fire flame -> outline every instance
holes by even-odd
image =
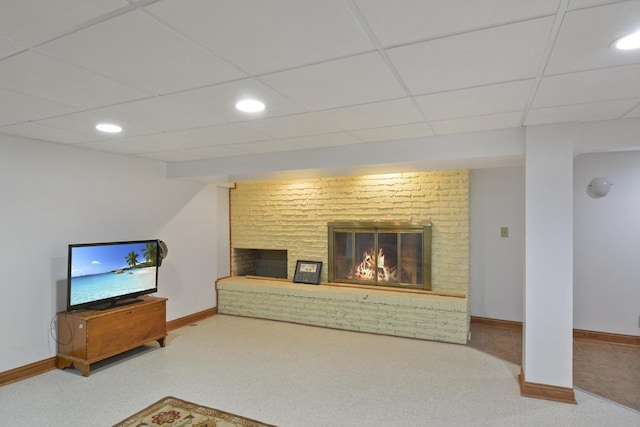
[[[397,273],[397,267],[387,267],[385,264],[385,257],[382,248],[380,248],[377,257],[377,268],[376,266],[374,249],[363,252],[363,261],[356,267],[356,276],[358,280],[373,281],[377,275],[378,282],[383,282],[396,281]]]

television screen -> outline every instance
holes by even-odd
[[[145,294],[157,292],[158,261],[160,257],[158,240],[142,240],[138,241],[79,244],[69,244],[67,309],[72,310],[85,307],[98,308],[107,308]]]

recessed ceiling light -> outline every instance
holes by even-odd
[[[262,102],[255,99],[245,99],[236,103],[236,108],[241,111],[251,113],[263,111],[265,108],[265,104]]]
[[[103,132],[110,133],[118,133],[122,131],[122,127],[119,126],[114,124],[106,123],[101,123],[97,125],[96,124],[96,129]]]
[[[640,48],[640,30],[625,36],[619,39],[614,42],[615,47],[620,50],[631,50]]]

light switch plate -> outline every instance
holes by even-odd
[[[501,238],[508,238],[509,236],[509,228],[507,227],[501,227],[500,231],[501,235]]]

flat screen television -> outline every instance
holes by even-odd
[[[157,292],[158,286],[158,262],[160,258],[160,246],[158,240],[137,240],[139,241],[71,244],[68,249],[68,269],[67,310],[74,310],[82,308],[104,309],[137,301],[138,296]]]

